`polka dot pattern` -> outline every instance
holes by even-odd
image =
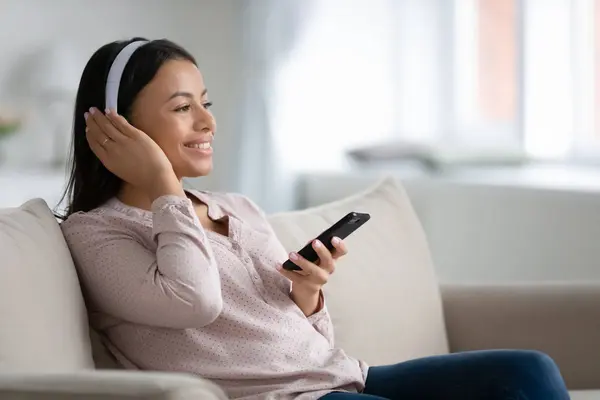
[[[287,255],[262,212],[247,198],[236,194],[190,192],[208,205],[209,218],[215,219],[228,218],[229,236],[202,229],[190,200],[169,196],[156,199],[150,212],[130,207],[115,199],[90,212],[74,214],[61,226],[76,264],[87,302],[92,325],[104,335],[118,359],[128,368],[193,373],[212,380],[223,388],[230,398],[257,399],[316,399],[333,390],[361,391],[363,387],[366,365],[346,355],[344,351],[334,347],[332,323],[326,308],[307,318],[289,297],[291,283],[276,270],[277,263],[284,261]]]

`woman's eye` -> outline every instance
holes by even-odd
[[[175,109],[176,112],[185,112],[190,110],[191,106],[189,105],[184,105]]]
[[[205,102],[207,103],[203,103],[203,107],[206,109],[208,109],[214,104],[211,102]]]

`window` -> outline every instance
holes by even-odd
[[[458,67],[455,78],[457,83],[454,101],[459,105],[457,129],[467,138],[462,141],[468,145],[486,140],[496,146],[505,145],[523,149],[530,156],[537,159],[566,160],[598,155],[600,140],[600,96],[599,83],[596,77],[599,68],[600,0],[455,0],[453,4],[455,15],[454,47]],[[470,113],[461,112],[460,104],[473,104]]]
[[[489,149],[522,152],[535,159],[569,160],[600,157],[600,0],[331,0],[316,2],[295,49],[275,79],[275,113],[273,128],[279,135],[280,153],[298,169],[340,168],[344,154],[349,147],[389,138],[400,138],[407,141],[474,151]],[[296,154],[300,148],[314,155],[309,162]]]
[[[519,90],[518,69],[520,61],[517,38],[518,10],[514,0],[458,0],[451,2],[449,32],[446,36],[449,40],[448,46],[453,49],[452,95],[448,108],[454,110],[454,115],[447,123],[455,134],[454,141],[462,147],[474,147],[487,146],[511,148],[519,145]]]
[[[517,74],[518,63],[517,28],[517,7],[515,1],[509,0],[478,0],[478,16],[477,27],[479,39],[477,44],[479,71],[477,75],[478,89],[478,100],[483,118],[492,121],[507,125],[514,125],[517,118],[518,85]]]

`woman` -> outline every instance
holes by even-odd
[[[220,385],[231,398],[258,399],[360,399],[365,398],[414,399],[568,399],[568,395],[558,369],[548,356],[533,351],[487,351],[427,358],[394,365],[370,368],[334,346],[332,326],[321,289],[335,269],[335,260],[347,253],[343,241],[334,239],[335,250],[331,254],[322,243],[312,243],[321,260],[316,266],[293,253],[288,256],[303,269],[295,273],[280,268],[288,257],[262,212],[249,200],[241,195],[184,190],[180,179],[208,175],[212,167],[212,142],[216,127],[203,78],[192,55],[168,40],[147,41],[137,38],[127,42],[113,42],[102,47],[91,57],[82,75],[75,108],[73,169],[68,188],[69,204],[62,228],[78,268],[93,326],[102,333],[115,357],[127,368],[195,373]]]

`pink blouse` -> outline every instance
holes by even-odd
[[[193,195],[208,205],[208,216],[215,221],[228,216],[229,236],[202,229],[191,200],[174,196],[164,196],[154,201],[151,212],[131,207],[115,199],[90,212],[73,214],[61,226],[75,261],[84,291],[92,325],[105,336],[114,355],[127,368],[193,373],[211,380],[222,387],[231,399],[316,399],[331,391],[360,391],[364,388],[367,366],[334,346],[332,324],[326,308],[307,318],[290,298],[291,282],[276,270],[276,264],[287,259],[287,254],[261,211],[248,199],[240,195],[191,191]]]

